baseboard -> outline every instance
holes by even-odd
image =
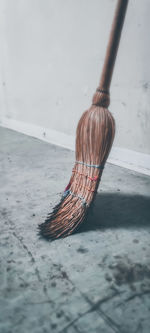
[[[25,134],[42,140],[62,147],[67,148],[74,151],[75,149],[75,137],[64,133],[47,128],[42,127],[28,123],[23,122],[8,118],[1,118],[0,125],[2,126]],[[108,163],[109,163],[129,169],[150,176],[150,155],[141,153],[126,149],[117,147],[113,147],[109,156]]]
[[[20,121],[8,118],[2,118],[0,122],[0,126],[8,128],[19,132],[42,140],[62,147],[67,148],[74,151],[75,149],[75,140],[74,136],[68,135],[64,133],[47,128],[29,123],[22,122]]]

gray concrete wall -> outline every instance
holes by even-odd
[[[110,28],[116,1],[112,0],[54,0],[0,0],[0,20],[1,28],[0,37],[1,43],[0,47],[2,51],[0,55],[0,105],[1,113],[0,120],[4,117],[40,126],[46,127],[69,134],[74,135],[78,120],[84,110],[90,106],[92,96],[98,84],[100,74],[102,67]],[[149,95],[150,87],[150,49],[149,40],[150,22],[149,18],[150,6],[150,0],[130,0],[127,14],[111,89],[111,110],[116,120],[117,130],[115,145],[121,147],[144,153],[150,153],[150,99]]]

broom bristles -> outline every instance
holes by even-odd
[[[67,188],[61,201],[48,216],[45,222],[39,226],[40,234],[47,238],[54,239],[67,236],[73,233],[85,219],[86,216],[90,208],[96,194],[106,160],[109,154],[113,142],[115,131],[115,123],[113,117],[106,107],[108,106],[109,102],[108,95],[98,90],[93,97],[93,104],[88,111],[84,112],[78,124],[76,136],[76,161],[73,169],[68,188]]]

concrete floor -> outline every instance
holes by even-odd
[[[70,151],[15,132],[7,129],[0,128],[0,163],[1,172],[0,201],[1,209],[0,260],[0,333],[49,333],[53,332],[62,333],[143,333],[150,333],[150,178],[109,164],[106,165],[92,215],[78,233],[67,238],[51,242],[40,239],[37,233],[37,225],[42,222],[55,203],[59,201],[60,196],[69,179],[74,160],[74,153]]]

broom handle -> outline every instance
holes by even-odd
[[[111,31],[106,53],[104,64],[100,81],[99,88],[100,90],[105,91],[109,93],[109,89],[112,77],[113,71],[114,66],[117,54],[120,38],[125,16],[128,3],[128,0],[118,0],[116,9],[112,26]]]

